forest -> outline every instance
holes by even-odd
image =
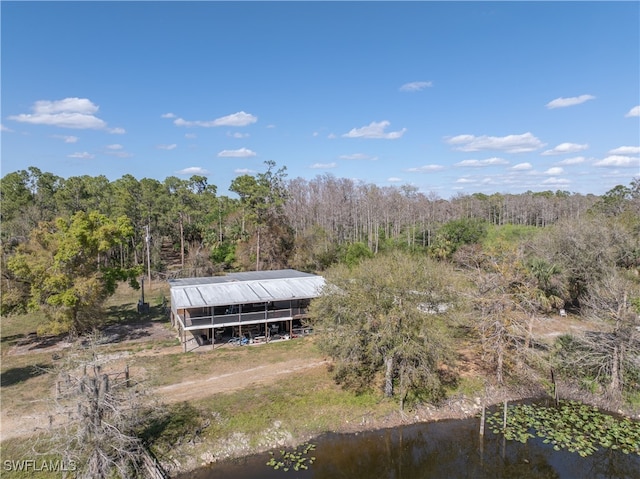
[[[323,349],[335,359],[334,379],[357,391],[378,383],[385,394],[406,401],[441,395],[455,367],[455,352],[463,341],[473,346],[497,382],[551,365],[564,377],[591,392],[605,392],[610,398],[640,403],[640,177],[600,195],[585,195],[563,191],[526,192],[521,194],[461,194],[446,200],[409,186],[383,187],[328,175],[288,180],[286,168],[267,161],[261,174],[237,176],[227,188],[232,195],[223,195],[204,177],[153,179],[126,175],[112,182],[102,175],[62,178],[34,167],[6,174],[0,184],[2,261],[1,316],[39,310],[45,315],[38,334],[79,334],[100,327],[104,312],[101,306],[122,281],[136,288],[146,275],[158,280],[219,274],[232,271],[290,268],[323,274],[334,288],[312,305],[312,321],[325,338]],[[560,335],[551,350],[545,350],[531,335],[536,320],[561,312],[595,324],[582,336]]]

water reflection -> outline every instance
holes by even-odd
[[[516,478],[529,479],[583,478],[604,479],[640,479],[640,455],[625,455],[619,451],[601,450],[586,458],[564,451],[554,451],[552,446],[545,444],[539,439],[530,439],[526,444],[510,441],[504,442],[501,437],[487,431],[482,449],[479,440],[479,419],[466,419],[414,425],[385,430],[354,434],[327,434],[313,441],[317,446],[313,454],[317,460],[307,471],[290,471],[274,470],[265,465],[269,458],[268,454],[252,456],[231,462],[210,466],[182,478],[211,479],[231,478],[238,479],[369,479],[373,478],[388,479],[463,478],[476,479]]]

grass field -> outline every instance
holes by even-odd
[[[397,404],[373,394],[356,395],[342,390],[332,379],[327,367],[323,365],[300,372],[282,374],[272,381],[245,385],[241,389],[222,393],[212,393],[191,401],[165,404],[153,414],[142,435],[162,459],[178,459],[186,468],[198,466],[204,457],[215,459],[249,452],[242,447],[254,450],[301,442],[319,433],[353,427],[357,429],[397,411]],[[96,350],[100,355],[116,358],[112,362],[116,368],[126,363],[131,368],[133,380],[140,381],[152,398],[154,389],[212,375],[241,375],[259,365],[272,372],[297,361],[322,363],[323,358],[316,346],[312,337],[249,347],[225,347],[214,350],[184,354],[176,339],[159,339],[151,338],[140,341],[99,345]],[[35,314],[2,318],[1,365],[1,394],[3,414],[18,418],[46,411],[55,392],[56,376],[48,372],[71,351],[74,347],[41,350],[18,345],[25,342],[43,318]],[[59,472],[31,469],[27,471],[13,470],[24,460],[54,461],[62,459],[47,453],[45,436],[20,437],[4,440],[0,443],[1,463],[3,478],[42,478],[61,477]],[[162,297],[168,294],[167,288],[156,287],[145,299],[151,306],[150,315],[142,317],[135,311],[140,292],[121,287],[107,305],[108,327],[155,323],[171,334],[171,328],[161,309]],[[239,434],[243,447],[237,446]],[[64,344],[65,338],[55,338]]]

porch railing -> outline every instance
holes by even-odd
[[[307,311],[306,308],[287,308],[285,309],[271,310],[241,313],[195,317],[180,315],[182,321],[186,328],[195,329],[200,327],[205,328],[226,325],[249,323],[270,322],[276,321],[279,319],[296,319],[306,316]]]

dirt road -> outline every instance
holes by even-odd
[[[261,365],[245,370],[240,370],[219,375],[181,382],[157,388],[153,392],[166,403],[172,403],[200,399],[219,393],[236,391],[254,385],[272,382],[284,376],[294,374],[313,368],[326,367],[327,361],[316,361],[302,362],[298,360]]]
[[[273,382],[285,376],[299,373],[313,368],[326,367],[326,361],[322,361],[312,358],[307,361],[298,359],[265,364],[247,369],[239,369],[223,374],[202,377],[152,389],[150,392],[164,403],[172,403],[200,399],[220,393],[231,392],[258,384]],[[1,440],[18,437],[25,437],[40,431],[46,431],[50,425],[54,426],[63,425],[63,418],[52,416],[48,400],[34,402],[27,414],[15,412],[2,408],[0,419],[0,436]],[[173,352],[173,348],[168,348],[166,352]]]

